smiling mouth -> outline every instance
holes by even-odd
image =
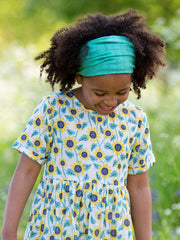
[[[103,112],[108,114],[112,112],[116,107],[117,106],[107,108],[103,108],[100,106],[99,105],[99,109]]]

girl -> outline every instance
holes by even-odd
[[[109,239],[133,240],[132,229],[132,223],[137,240],[151,240],[151,197],[148,179],[147,171],[155,162],[151,144],[148,123],[145,112],[128,101],[131,86],[140,99],[140,89],[146,87],[146,81],[154,76],[160,66],[166,66],[162,58],[165,54],[164,43],[158,36],[151,33],[145,24],[143,17],[134,10],[129,10],[122,15],[106,16],[99,14],[91,15],[79,20],[75,26],[64,28],[56,32],[51,40],[51,47],[36,58],[44,60],[41,66],[41,75],[44,70],[47,74],[47,80],[53,88],[56,82],[60,84],[60,91],[43,98],[36,108],[25,129],[13,146],[21,155],[11,183],[5,213],[3,229],[3,240],[16,240],[18,224],[25,205],[42,165],[45,164],[43,177],[37,189],[30,214],[24,239],[42,240]],[[81,86],[72,89],[76,81]]]

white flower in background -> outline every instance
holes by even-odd
[[[180,135],[178,135],[174,137],[172,141],[172,145],[176,147],[176,148],[180,148]]]
[[[165,209],[164,213],[166,213],[164,214],[168,216],[171,215],[172,212],[171,209],[167,208],[169,209]]]
[[[176,229],[176,234],[179,235],[180,235],[180,227],[179,225]]]

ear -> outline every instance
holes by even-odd
[[[76,73],[76,80],[78,84],[82,84],[83,78],[80,74]]]

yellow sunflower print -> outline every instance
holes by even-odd
[[[87,133],[88,139],[94,142],[98,141],[99,137],[99,131],[95,128],[91,128],[89,129],[88,129]]]
[[[124,216],[122,219],[122,223],[124,228],[128,230],[131,228],[131,222],[129,216]]]
[[[118,155],[122,154],[122,153],[124,150],[124,146],[122,142],[117,140],[115,141],[114,141],[112,145],[113,149],[113,152],[117,154]]]
[[[36,115],[36,117],[34,119],[33,124],[35,129],[42,129],[44,125],[44,120],[41,115]]]
[[[104,163],[100,166],[99,171],[99,173],[101,177],[106,178],[108,178],[110,175],[112,171],[109,165]]]

